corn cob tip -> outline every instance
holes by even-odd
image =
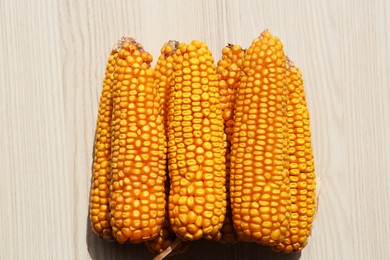
[[[286,55],[286,63],[287,67],[294,68],[295,66],[294,62]]]
[[[244,49],[240,46],[236,44],[234,44],[228,43],[226,46],[226,48],[231,48],[229,49],[238,48],[240,50],[245,52],[247,50],[245,49]]]
[[[263,37],[265,35],[263,34],[270,33],[268,28],[265,29],[261,32],[260,37]]]
[[[123,37],[119,40],[117,42],[114,46],[113,49],[119,52],[119,51],[126,42],[129,44],[135,45],[137,49],[141,52],[145,52],[143,46],[134,39],[136,38],[125,36],[121,36]]]
[[[177,51],[179,44],[179,42],[175,40],[169,40],[166,44],[166,46],[164,46],[162,51],[161,52],[165,54],[165,57],[168,57],[172,55]]]
[[[123,58],[125,58],[125,56],[132,55],[137,52],[141,57],[143,61],[144,64],[148,67],[150,67],[153,60],[153,58],[151,54],[145,50],[141,44],[137,42],[134,38],[130,37],[127,37],[123,36],[114,46],[114,52],[118,52],[119,56]]]
[[[254,44],[260,40],[264,38],[274,38],[272,39],[280,42],[280,39],[276,36],[271,33],[268,28],[267,28],[263,30],[258,37],[255,38],[252,42],[252,44]]]
[[[122,47],[123,43],[127,41],[130,42],[136,42],[134,38],[130,37],[122,36],[121,39],[120,39],[114,44],[113,49],[114,50],[118,52],[119,52],[119,51]]]

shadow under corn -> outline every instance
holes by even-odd
[[[202,239],[203,240],[192,242],[190,243],[189,248],[184,254],[171,257],[168,259],[175,260],[183,259],[188,260],[208,259],[213,260],[250,260],[254,259],[265,260],[297,260],[301,258],[301,253],[283,254],[285,253],[277,253],[266,247],[255,243],[246,243],[242,242],[231,244],[225,244],[218,242],[210,241]]]
[[[166,258],[172,260],[201,260],[257,260],[299,260],[301,256],[301,253],[284,254],[285,253],[277,253],[266,247],[253,243],[245,243],[223,244],[218,242],[210,241],[202,239],[201,241],[189,242],[189,249],[183,254],[176,255]],[[152,259],[155,255],[148,250],[144,244],[126,244],[122,245],[116,242],[109,242],[103,240],[93,233],[88,218],[87,223],[87,244],[90,257],[95,260],[120,259],[143,260]]]
[[[92,230],[90,225],[89,218],[87,218],[87,230],[86,239],[88,251],[91,259],[96,260],[121,259],[127,259],[136,260],[153,259],[154,255],[146,248],[144,244],[124,244],[122,245],[115,241],[106,241],[97,236]]]

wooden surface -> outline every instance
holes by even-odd
[[[186,254],[171,259],[325,259],[390,259],[390,249],[387,236],[390,232],[390,89],[390,40],[388,28],[390,24],[390,4],[387,0],[375,1],[309,1],[232,1],[96,1],[0,0],[0,114],[1,180],[0,197],[0,259],[151,259],[153,255],[141,245],[126,245],[108,244],[96,238],[90,229],[87,218],[95,122],[105,65],[111,46],[123,35],[134,36],[156,59],[163,43],[171,38],[186,41],[199,39],[207,42],[216,59],[220,58],[220,50],[228,43],[238,43],[247,46],[263,29],[268,28],[282,39],[287,53],[303,71],[311,116],[316,168],[320,184],[320,204],[312,236],[306,249],[299,255],[276,254],[255,244],[239,244],[227,246],[205,241],[196,242]]]

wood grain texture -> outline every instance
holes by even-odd
[[[141,245],[120,245],[101,241],[91,231],[87,217],[95,122],[106,60],[113,43],[123,35],[134,36],[157,59],[162,44],[170,38],[188,42],[195,38],[207,42],[216,59],[220,59],[222,47],[228,43],[238,43],[246,47],[263,29],[268,28],[284,42],[286,53],[302,68],[311,116],[316,168],[320,183],[320,204],[312,236],[306,249],[299,255],[277,254],[255,244],[223,245],[207,241],[196,241],[186,254],[170,259],[303,259],[390,259],[390,248],[387,244],[387,236],[390,232],[390,105],[390,37],[387,28],[390,24],[390,4],[387,0],[361,1],[348,0],[312,1],[254,1],[188,1],[171,0],[161,1],[65,1],[0,1],[0,63],[2,67],[0,74],[0,141],[1,153],[0,226],[0,259],[151,259],[153,255]]]

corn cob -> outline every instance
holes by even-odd
[[[160,98],[160,103],[161,111],[164,121],[164,125],[167,134],[168,129],[167,120],[167,104],[169,85],[170,79],[172,75],[173,71],[174,60],[172,56],[177,50],[178,42],[176,41],[169,41],[163,46],[161,50],[161,54],[157,62],[155,69],[155,82],[158,87]],[[164,223],[162,228],[156,238],[152,240],[147,242],[147,247],[152,251],[158,254],[162,253],[177,239],[175,234],[172,230],[170,224],[169,219],[168,202],[166,206]],[[170,183],[168,175],[167,178],[165,184],[165,189],[166,199],[169,195],[169,189]],[[174,249],[174,252],[178,252],[183,247],[180,245]],[[166,176],[168,173],[168,169],[166,169]]]
[[[236,240],[236,233],[233,226],[232,215],[230,201],[230,149],[233,133],[234,119],[233,121],[234,110],[237,88],[242,75],[242,68],[245,51],[238,45],[232,45],[230,44],[222,50],[222,58],[218,63],[218,70],[220,77],[220,89],[221,105],[227,144],[225,157],[226,163],[226,180],[227,202],[226,213],[224,223],[221,232],[223,241],[231,242]]]
[[[94,159],[93,166],[93,173],[90,197],[90,218],[92,230],[101,237],[108,240],[112,240],[113,238],[109,215],[109,187],[111,171],[110,167],[111,143],[111,133],[112,101],[112,91],[114,83],[114,79],[113,74],[115,69],[118,53],[115,48],[111,51],[106,68],[106,72],[103,84],[102,94],[100,98],[96,130]]]
[[[179,42],[171,40],[164,44],[161,50],[161,54],[157,61],[155,69],[155,82],[158,87],[160,98],[160,104],[164,121],[165,132],[168,133],[168,120],[167,122],[168,115],[167,100],[169,97],[169,87],[170,79],[172,76],[174,63],[174,59],[173,55],[176,51],[178,47]]]
[[[112,178],[110,188],[110,199],[111,221],[114,235],[120,244],[125,242],[138,243],[152,239],[157,236],[163,224],[165,212],[165,195],[164,190],[166,153],[164,127],[160,109],[160,100],[157,88],[154,82],[154,70],[149,66],[153,56],[143,50],[143,48],[132,39],[124,38],[120,47],[114,78],[117,82],[114,88],[112,126]]]
[[[282,241],[286,235],[290,217],[290,192],[289,187],[288,164],[287,89],[285,80],[286,72],[286,60],[281,41],[266,31],[253,41],[251,46],[246,52],[243,67],[244,74],[239,85],[236,102],[234,120],[234,130],[231,151],[231,198],[234,226],[240,240],[257,242],[267,245],[273,245]]]
[[[315,193],[316,185],[312,147],[311,143],[310,120],[303,83],[302,75],[298,67],[295,67],[291,61],[287,61],[287,71],[286,75],[289,93],[288,112],[289,140],[289,173],[291,197],[292,204],[291,207],[291,216],[290,225],[285,238],[282,242],[274,246],[274,250],[288,253],[294,251],[301,251],[305,246],[310,235],[313,220],[316,209],[316,197]]]
[[[169,215],[172,228],[178,237],[187,240],[196,240],[202,237],[210,239],[215,238],[223,224],[226,206],[225,170],[224,145],[225,139],[219,94],[219,79],[212,55],[206,44],[198,41],[193,41],[188,45],[183,43],[179,44],[175,57],[174,75],[170,84],[168,107],[168,160],[171,185],[169,200]]]

